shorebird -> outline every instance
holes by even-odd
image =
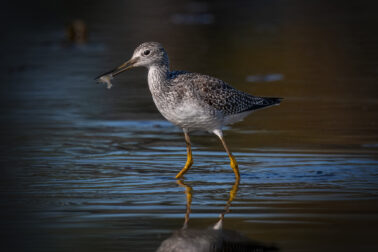
[[[115,76],[133,67],[146,67],[148,70],[148,85],[154,102],[158,110],[167,120],[183,129],[186,143],[187,153],[187,161],[181,171],[176,175],[176,179],[180,178],[189,170],[193,163],[190,138],[188,133],[194,130],[205,130],[218,136],[222,144],[230,159],[230,165],[237,179],[241,178],[240,177],[237,161],[229,149],[223,136],[222,127],[240,121],[255,110],[280,103],[281,98],[263,97],[254,96],[238,90],[221,80],[207,75],[182,71],[171,71],[169,67],[169,61],[167,52],[159,42],[144,42],[135,49],[131,59],[114,69],[96,78],[101,82],[107,83],[109,89],[111,86],[111,79]]]

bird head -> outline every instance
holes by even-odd
[[[156,42],[145,42],[137,47],[134,51],[133,55],[129,60],[122,64],[118,67],[97,77],[97,79],[101,78],[102,76],[109,75],[113,77],[123,72],[128,69],[135,67],[139,67],[143,66],[148,68],[152,66],[168,66],[169,62],[168,60],[168,56],[165,50],[160,43]]]

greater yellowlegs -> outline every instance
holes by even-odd
[[[193,163],[189,132],[195,130],[204,130],[213,133],[219,137],[230,159],[230,165],[234,172],[237,179],[240,179],[238,164],[226,144],[222,131],[222,126],[234,123],[241,120],[253,111],[262,108],[280,103],[280,98],[257,97],[238,90],[232,87],[223,81],[207,75],[182,71],[170,71],[168,56],[165,50],[160,43],[154,42],[147,42],[138,46],[134,51],[132,58],[118,67],[98,77],[99,81],[107,83],[109,88],[111,86],[110,79],[128,69],[134,67],[142,66],[148,68],[148,84],[154,103],[161,114],[169,121],[183,129],[187,148],[187,160],[185,166],[175,177],[180,179],[189,169]]]

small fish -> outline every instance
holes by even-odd
[[[101,83],[107,84],[107,88],[110,89],[112,86],[111,80],[113,79],[113,75],[112,74],[108,74],[106,75],[102,75],[101,77],[97,78],[97,80],[100,84]]]

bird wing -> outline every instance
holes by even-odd
[[[188,86],[192,86],[192,88],[199,99],[217,110],[222,111],[224,115],[230,115],[258,109],[277,104],[280,102],[281,98],[273,98],[253,96],[251,95],[236,89],[223,81],[213,77],[196,73],[176,72],[172,72],[175,73],[174,79],[174,83]]]

